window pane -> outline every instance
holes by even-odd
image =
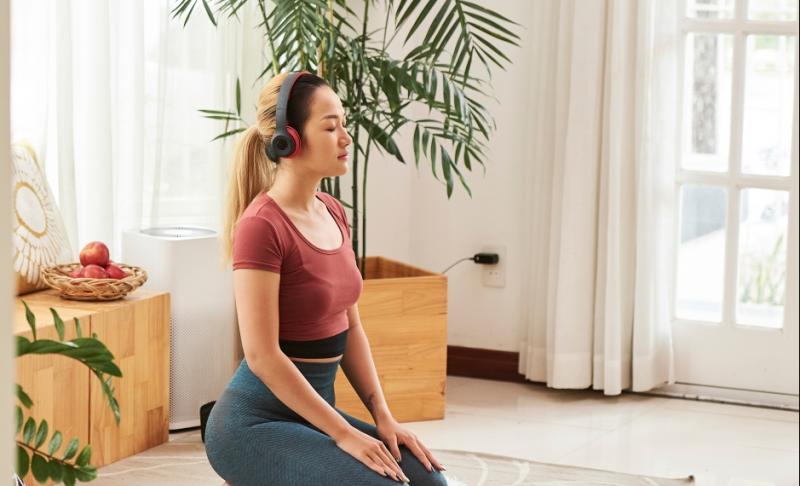
[[[730,19],[734,17],[734,0],[686,0],[687,10],[686,14],[688,17],[720,19]]]
[[[748,17],[754,20],[796,20],[798,16],[797,0],[749,0]]]
[[[685,53],[684,90],[686,103],[684,109],[684,153],[682,164],[685,169],[716,171],[726,171],[728,166],[729,134],[731,111],[731,95],[733,36],[729,34],[688,34]]]
[[[783,324],[783,308],[785,296],[786,266],[786,247],[788,212],[788,193],[784,191],[757,189],[746,189],[741,192],[738,279],[737,322],[779,329]]]
[[[795,41],[793,36],[761,35],[750,35],[747,40],[742,159],[742,172],[746,173],[780,175],[789,175],[794,98]]]
[[[680,245],[678,251],[676,290],[676,317],[701,321],[721,322],[723,289],[727,197],[725,188],[697,185],[686,185],[681,188],[680,199]]]

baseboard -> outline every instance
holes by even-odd
[[[527,380],[518,370],[519,353],[457,346],[447,346],[447,375],[486,379],[509,382],[546,384]],[[666,386],[647,392],[637,392],[623,391],[629,393],[722,403],[798,411],[798,397],[794,395],[781,395],[743,390],[735,390],[687,384],[678,384],[670,386]]]
[[[526,382],[524,375],[518,373],[518,367],[519,353],[457,346],[447,346],[447,375],[460,376],[514,382]]]
[[[797,395],[782,394],[699,385],[680,383],[664,386],[649,392],[644,392],[639,394],[646,395],[661,396],[668,397],[739,405],[793,411],[798,412],[800,403]]]

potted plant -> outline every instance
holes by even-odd
[[[92,451],[88,443],[81,450],[78,438],[72,438],[62,451],[63,435],[57,429],[51,436],[48,423],[45,419],[38,423],[30,414],[26,419],[21,406],[16,405],[16,423],[17,445],[15,483],[20,484],[29,471],[38,483],[44,483],[51,479],[72,486],[76,481],[87,482],[96,479],[96,468],[89,463]],[[27,321],[31,329],[32,341],[24,336],[16,336],[16,358],[31,354],[58,354],[82,362],[100,380],[103,392],[118,425],[120,421],[120,411],[111,382],[111,377],[122,377],[122,373],[114,361],[114,356],[95,334],[90,337],[83,337],[79,320],[75,318],[76,339],[64,340],[65,324],[55,309],[50,308],[59,340],[37,339],[36,318],[27,303],[23,300]],[[34,405],[31,398],[18,383],[16,389],[17,398],[22,406],[29,409]],[[44,449],[49,436],[49,442]]]
[[[395,385],[387,397],[398,420],[419,420],[443,417],[446,347],[447,277],[383,257],[366,257],[366,177],[372,147],[406,164],[406,157],[394,138],[401,128],[413,129],[413,159],[418,169],[421,156],[429,160],[434,177],[445,185],[448,199],[453,193],[455,177],[472,196],[459,166],[471,171],[474,163],[484,165],[485,151],[494,121],[480,99],[489,95],[490,84],[474,75],[475,67],[482,66],[491,80],[491,64],[503,69],[511,60],[502,52],[521,38],[511,30],[519,24],[484,6],[465,0],[388,0],[385,4],[382,29],[366,29],[375,0],[364,0],[360,13],[351,8],[346,0],[279,0],[268,3],[264,0],[177,0],[172,12],[174,18],[184,18],[184,25],[194,13],[202,11],[215,26],[220,16],[238,17],[249,2],[260,18],[269,59],[257,79],[287,70],[308,70],[324,77],[343,102],[353,138],[353,163],[352,204],[342,201],[339,177],[323,179],[320,187],[352,210],[351,238],[357,263],[365,283],[358,307],[383,384]],[[214,140],[228,138],[245,130],[250,123],[242,118],[240,82],[237,78],[234,109],[201,109],[203,116],[224,122],[224,130]],[[345,409],[364,420],[371,418],[345,380],[337,380],[337,393]],[[393,58],[388,49],[402,31],[407,52],[401,59]],[[415,106],[425,107],[436,115],[418,119],[409,115]],[[425,21],[431,20],[421,42],[407,46]],[[437,164],[441,169],[442,181],[437,173]]]

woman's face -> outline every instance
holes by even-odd
[[[293,159],[297,163],[295,167],[301,167],[315,173],[316,177],[327,177],[345,174],[348,168],[349,148],[353,140],[347,132],[345,114],[340,99],[329,86],[321,86],[314,91],[311,100],[309,117],[304,127],[301,154]]]

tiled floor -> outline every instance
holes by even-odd
[[[534,461],[661,477],[678,478],[694,475],[698,486],[798,486],[798,445],[800,430],[797,412],[624,393],[616,397],[606,397],[601,392],[553,390],[535,383],[522,384],[449,376],[447,380],[446,417],[442,420],[405,423],[428,448],[462,450],[523,458]],[[222,482],[208,465],[198,431],[194,430],[170,435],[171,446],[157,457],[162,461],[169,456],[170,464],[151,465],[144,456],[153,456],[152,451],[139,455],[140,463],[110,465],[99,471],[98,485],[165,484],[161,475],[182,473],[186,484],[218,486]],[[186,471],[164,468],[189,457]]]
[[[696,476],[698,486],[737,486],[798,485],[800,474],[798,465],[800,430],[797,412],[639,395],[628,393],[615,397],[605,397],[601,392],[553,390],[535,383],[521,384],[448,376],[446,414],[445,420],[405,423],[430,448],[466,450],[499,454],[538,461],[665,477]]]

